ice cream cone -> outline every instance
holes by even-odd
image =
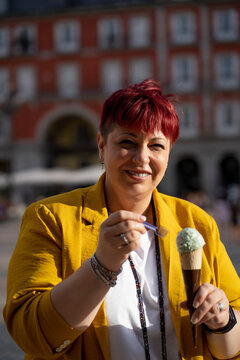
[[[195,295],[200,285],[200,279],[202,260],[202,247],[205,243],[205,242],[200,233],[196,229],[192,228],[185,228],[178,234],[177,239],[177,244],[180,256],[182,270],[184,281],[185,289],[190,317],[190,319],[194,311],[193,303]],[[194,347],[196,347],[196,343],[197,327],[193,324],[191,324],[192,328],[192,333],[193,337]]]
[[[191,317],[194,311],[193,302],[196,293],[200,285],[201,264],[202,260],[202,248],[195,250],[181,254],[180,257],[185,288],[190,316]],[[196,347],[196,337],[197,333],[195,324],[191,324],[192,328],[192,332],[194,344],[194,347]]]

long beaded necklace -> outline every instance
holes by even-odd
[[[158,237],[155,232],[154,236],[155,242],[156,265],[158,284],[158,297],[160,313],[160,326],[161,334],[162,356],[162,360],[167,360],[166,342],[165,325],[164,303],[163,290],[162,278],[161,259]],[[151,360],[150,354],[148,336],[144,309],[143,302],[143,297],[141,291],[141,285],[137,273],[136,269],[130,255],[128,259],[133,273],[133,275],[135,280],[139,311],[140,321],[142,332],[144,344],[145,356],[146,360]],[[155,213],[153,203],[152,205],[153,213],[153,218],[155,224],[156,222]]]

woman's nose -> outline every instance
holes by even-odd
[[[147,149],[143,146],[138,148],[137,148],[134,154],[133,159],[136,163],[141,164],[147,164],[149,161],[148,153],[148,149]]]

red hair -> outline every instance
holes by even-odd
[[[166,137],[170,139],[173,145],[179,136],[179,119],[176,111],[170,99],[173,98],[173,95],[163,95],[160,86],[155,80],[147,79],[142,82],[114,92],[105,102],[103,106],[100,125],[100,131],[103,136],[107,136],[111,128],[111,124],[117,124],[120,126],[137,131],[143,131],[147,133],[153,133],[156,129],[161,131]]]

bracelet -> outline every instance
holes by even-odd
[[[122,271],[122,265],[118,272],[111,271],[105,268],[98,260],[96,256],[96,253],[94,253],[90,259],[91,268],[95,274],[96,275],[107,285],[111,287],[113,287],[116,285],[117,281],[117,277]]]
[[[229,304],[229,321],[227,325],[221,328],[217,329],[210,329],[207,325],[203,323],[202,326],[207,333],[222,334],[229,332],[236,324],[237,322],[234,312],[231,306]]]

